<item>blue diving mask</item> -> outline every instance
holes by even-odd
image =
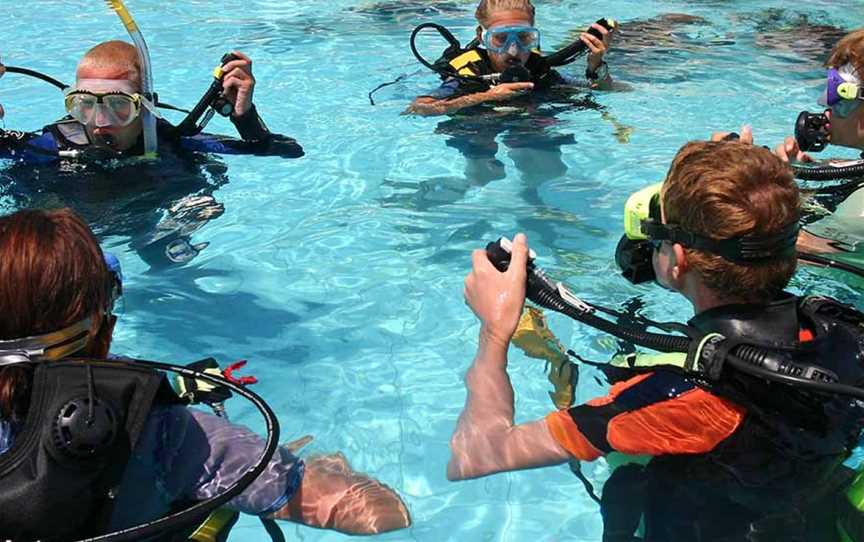
[[[519,25],[521,26],[507,26],[495,27],[488,29],[483,29],[481,36],[482,43],[488,51],[496,53],[509,53],[514,46],[516,49],[516,54],[530,52],[540,48],[540,34],[539,30],[531,26]]]

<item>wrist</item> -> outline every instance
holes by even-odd
[[[596,66],[592,66],[590,62],[586,69],[585,78],[592,82],[598,82],[607,79],[609,76],[608,64],[601,59]]]
[[[485,324],[481,326],[479,338],[480,351],[487,351],[491,353],[496,352],[502,352],[507,353],[512,335],[493,328]]]

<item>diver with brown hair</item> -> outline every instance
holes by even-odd
[[[799,228],[799,190],[787,167],[767,150],[736,141],[690,142],[677,153],[664,182],[639,191],[628,200],[625,210],[625,232],[615,259],[633,282],[653,281],[684,296],[696,314],[687,324],[646,322],[668,334],[648,333],[599,317],[614,311],[585,302],[538,270],[523,235],[517,235],[510,248],[503,241],[473,253],[473,269],[465,280],[465,300],[481,322],[477,354],[466,375],[467,399],[452,436],[447,478],[457,480],[624,454],[633,458],[619,463],[600,497],[605,541],[765,541],[836,542],[838,520],[848,534],[860,534],[864,513],[843,492],[853,486],[860,495],[862,479],[841,465],[857,444],[863,426],[864,314],[829,297],[797,297],[784,291],[797,266],[795,244]],[[626,340],[660,351],[661,355],[631,354],[597,366],[613,384],[606,395],[553,412],[541,420],[514,423],[514,394],[507,372],[509,346],[520,320],[527,293],[533,301]]]
[[[112,270],[90,229],[70,210],[26,210],[0,218],[0,309],[5,315],[0,321],[0,538],[14,540],[76,540],[150,524],[169,514],[217,498],[250,472],[266,443],[250,430],[218,416],[186,407],[161,373],[143,364],[108,358],[116,321],[112,308],[123,287],[117,268]],[[374,479],[353,470],[343,454],[301,458],[294,454],[302,444],[279,447],[256,479],[226,505],[228,510],[286,521],[351,534],[374,534],[407,527],[411,522],[407,508],[395,491]],[[157,540],[187,540],[188,531],[160,533]],[[211,535],[222,541],[228,534],[222,521]]]

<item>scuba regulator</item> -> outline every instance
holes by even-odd
[[[205,128],[216,112],[224,117],[229,117],[233,112],[233,104],[224,97],[222,84],[224,73],[223,68],[227,63],[240,58],[230,52],[221,57],[220,64],[213,70],[213,81],[205,93],[183,121],[175,129],[180,136],[189,136],[198,134]]]
[[[720,380],[727,371],[736,371],[769,381],[793,386],[800,391],[841,395],[864,400],[864,390],[856,385],[843,383],[837,374],[806,359],[797,359],[792,352],[750,344],[715,333],[705,333],[691,326],[679,323],[661,323],[640,317],[639,322],[647,327],[653,327],[667,333],[655,333],[631,326],[626,326],[601,317],[596,313],[604,313],[620,320],[629,316],[616,310],[587,302],[577,297],[563,283],[553,283],[535,263],[531,252],[527,264],[526,297],[536,304],[555,311],[629,343],[661,352],[676,352],[689,354],[685,367],[669,366],[669,370],[684,371],[686,375],[711,385]],[[853,308],[820,298],[812,298],[815,304],[822,303],[839,324],[834,327],[846,333],[864,334],[864,315]],[[486,252],[490,262],[503,273],[510,267],[512,244],[506,237],[487,245]],[[668,332],[676,332],[684,335],[676,335]]]

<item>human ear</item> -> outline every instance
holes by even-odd
[[[677,282],[683,281],[683,278],[689,269],[689,263],[683,245],[675,243],[672,248],[674,259],[672,270],[672,278]]]

